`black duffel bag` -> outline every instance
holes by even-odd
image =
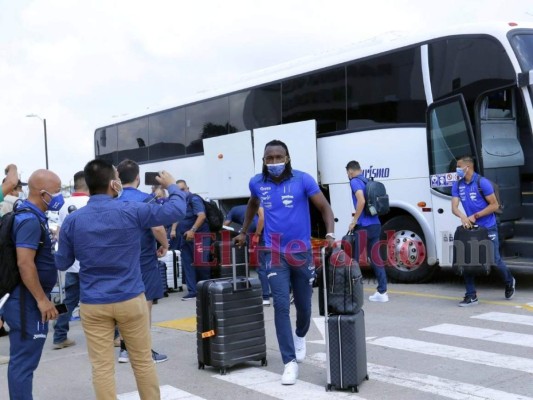
[[[358,263],[343,250],[335,247],[330,255],[327,267],[327,297],[328,314],[338,314],[342,315],[355,314],[360,311],[364,303],[363,282],[363,278]]]
[[[469,229],[462,226],[458,226],[454,234],[453,257],[453,263],[452,268],[455,273],[460,276],[467,274],[478,276],[486,276],[490,274],[492,264],[494,266],[494,245],[488,235],[488,230],[484,227],[476,225]]]

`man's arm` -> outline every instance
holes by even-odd
[[[260,206],[260,202],[259,198],[251,196],[247,204],[247,208],[246,210],[245,217],[241,231],[242,232],[233,239],[235,244],[239,246],[243,246],[246,242],[246,234],[252,221],[254,217],[257,213]]]
[[[470,221],[468,217],[459,209],[459,205],[460,201],[459,197],[452,197],[452,213],[456,216],[460,218],[461,220],[462,225],[466,228],[470,228],[473,221]]]
[[[155,238],[160,245],[157,250],[157,258],[161,257],[165,255],[169,247],[169,245],[167,235],[164,226],[159,226],[157,227],[153,227],[151,228],[152,232],[153,233]]]
[[[57,318],[58,313],[53,303],[48,298],[44,292],[40,283],[35,262],[36,250],[28,248],[16,247],[17,261],[22,281],[25,286],[30,292],[35,299],[42,316],[43,323],[50,320]]]
[[[185,236],[186,240],[193,240],[194,238],[195,233],[201,226],[204,222],[206,218],[206,216],[205,212],[197,212],[197,217],[193,225],[189,230],[185,232],[184,236]]]
[[[494,193],[491,194],[485,197],[486,200],[488,204],[483,210],[477,212],[471,216],[467,217],[473,222],[474,222],[481,217],[492,214],[492,213],[496,212],[499,208],[499,204],[496,197]]]
[[[5,181],[2,183],[1,188],[3,197],[15,189],[14,188],[18,185],[19,178],[18,177],[18,171],[16,165],[12,164],[10,164],[5,168],[6,176]]]
[[[352,221],[350,225],[349,226],[349,231],[353,230],[357,224],[359,218],[362,214],[366,203],[364,196],[363,190],[359,189],[354,193],[357,201],[356,207]]]

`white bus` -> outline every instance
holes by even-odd
[[[466,26],[424,36],[387,38],[338,52],[262,71],[261,76],[225,90],[202,95],[174,107],[103,126],[95,130],[95,156],[117,163],[126,157],[140,162],[142,173],[164,169],[187,181],[192,191],[219,201],[223,211],[249,197],[248,183],[251,176],[261,171],[264,146],[269,140],[279,139],[287,143],[294,168],[306,171],[316,177],[332,206],[336,219],[336,233],[339,238],[346,232],[353,210],[345,166],[349,160],[358,160],[368,175],[384,182],[390,197],[391,212],[381,218],[390,261],[389,277],[404,282],[419,282],[429,279],[439,266],[450,266],[452,262],[452,237],[459,220],[451,213],[450,186],[454,176],[456,156],[471,154],[477,158],[476,169],[499,185],[504,209],[500,224],[503,252],[509,264],[532,265],[533,257],[533,136],[532,132],[533,60],[533,27],[511,22],[481,26]],[[323,237],[325,231],[318,217],[312,212],[313,236]]]

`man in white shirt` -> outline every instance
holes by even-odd
[[[69,322],[73,311],[78,305],[80,297],[79,272],[80,266],[77,259],[66,272],[65,277],[65,295],[64,302],[67,307],[67,313],[60,314],[54,327],[53,348],[60,349],[76,345],[75,341],[68,338]],[[89,190],[85,181],[84,171],[79,171],[74,176],[74,191],[70,197],[65,199],[65,203],[59,212],[58,230],[57,235],[66,216],[78,209],[85,206],[89,199]]]

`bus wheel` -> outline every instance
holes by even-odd
[[[382,256],[386,263],[386,270],[388,278],[391,280],[403,283],[420,283],[430,280],[437,269],[437,265],[429,266],[427,263],[427,258],[426,247],[423,233],[419,225],[413,218],[406,216],[398,216],[392,218],[385,223],[382,227],[381,239],[386,242],[387,246],[381,246]]]

